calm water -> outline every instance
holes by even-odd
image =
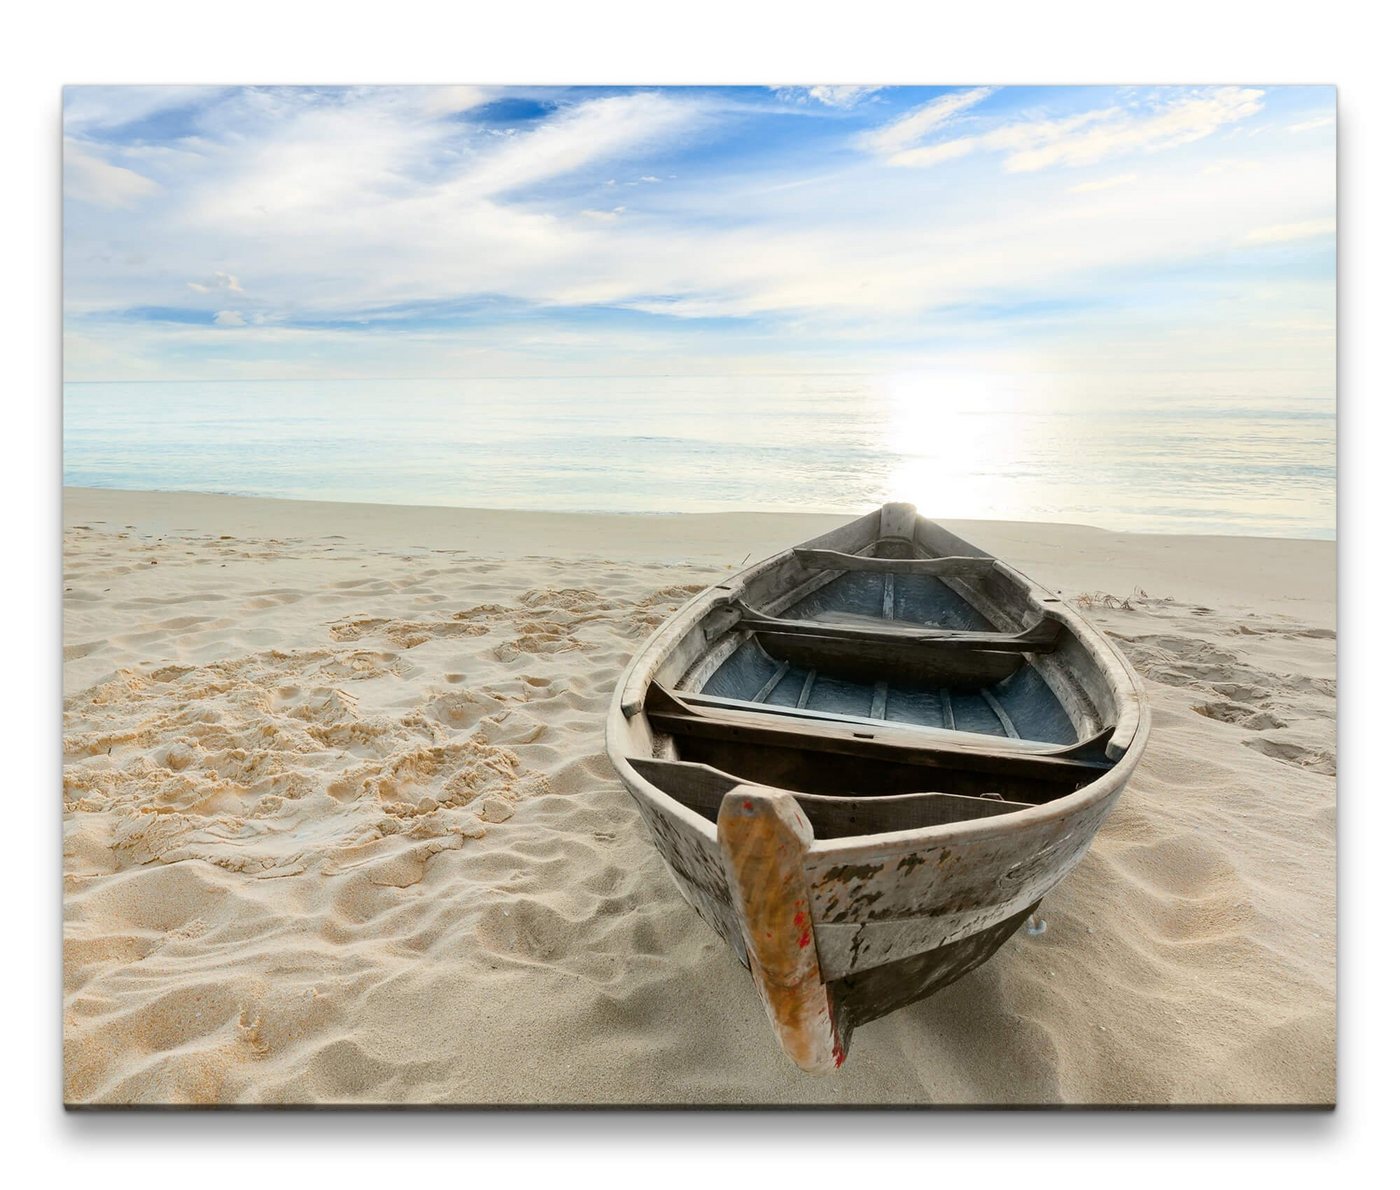
[[[1003,381],[949,377],[759,376],[755,377],[67,384],[64,411],[64,483],[92,487],[189,490],[310,499],[548,510],[689,512],[735,510],[858,511],[890,499],[913,500],[930,516],[1070,521],[1126,530],[1332,537],[1335,529],[1335,415],[1330,393],[1280,398],[1259,380],[1251,393],[1227,377],[1210,382],[1163,379],[1125,391],[1087,382]]]

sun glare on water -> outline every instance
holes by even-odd
[[[1034,378],[971,372],[929,372],[892,375],[882,383],[886,416],[884,436],[889,468],[885,481],[886,499],[912,502],[928,515],[940,517],[999,517],[1020,514],[1037,503],[1026,463],[1031,444],[1027,424],[1047,398],[1047,385]]]

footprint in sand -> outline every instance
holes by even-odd
[[[1336,715],[1330,701],[1336,697],[1336,679],[1305,674],[1275,672],[1256,665],[1218,644],[1175,631],[1127,633],[1109,630],[1147,682],[1186,691],[1197,690],[1217,697],[1190,705],[1190,709],[1200,716],[1258,733],[1274,733],[1297,726],[1304,739],[1283,738],[1275,734],[1242,738],[1240,743],[1256,752],[1292,766],[1330,775],[1335,773],[1335,752],[1324,744],[1306,738],[1319,727],[1330,731]],[[1336,633],[1330,629],[1306,626],[1286,618],[1249,617],[1247,624],[1207,608],[1192,608],[1190,614],[1208,619],[1213,627],[1237,636],[1283,639],[1333,640]],[[1171,625],[1182,625],[1178,610],[1169,606],[1133,607],[1130,616],[1118,609],[1119,622],[1147,615]]]
[[[1309,748],[1289,741],[1272,738],[1256,738],[1243,741],[1245,746],[1270,757],[1301,768],[1329,775],[1336,775],[1335,753],[1325,748]]]
[[[1268,711],[1234,701],[1225,701],[1214,703],[1199,704],[1192,707],[1195,712],[1206,717],[1222,722],[1235,724],[1254,731],[1282,728],[1288,726],[1287,722]]]

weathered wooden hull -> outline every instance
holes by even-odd
[[[1077,865],[1126,782],[1127,774],[1093,806],[1071,816],[1050,818],[1033,829],[1011,829],[1008,823],[979,837],[944,829],[931,838],[901,838],[935,832],[904,832],[813,847],[806,864],[814,939],[824,981],[829,984],[847,1029],[869,1022],[936,992],[990,959],[1055,886]],[[624,780],[682,896],[714,931],[726,940],[745,967],[750,965],[747,943],[729,891],[714,825],[681,807],[660,806],[654,789],[624,773]]]
[[[795,575],[789,550],[698,596],[649,640],[620,682],[607,717],[607,749],[683,896],[750,968],[780,1043],[798,1065],[817,1072],[840,1066],[852,1028],[923,998],[987,961],[1079,861],[1131,775],[1146,741],[1147,720],[1140,684],[1117,651],[1054,597],[997,562],[987,582],[1015,586],[1016,610],[1008,619],[993,605],[1002,587],[990,584],[966,597],[995,626],[1013,634],[1044,613],[1065,633],[1054,653],[1035,659],[1037,682],[1066,692],[1061,710],[1075,723],[1076,739],[1047,744],[1020,738],[1006,713],[1000,737],[814,711],[802,705],[771,708],[763,700],[791,670],[782,660],[752,705],[703,693],[718,665],[762,637],[763,626],[732,627],[731,607],[755,598],[780,609]],[[973,548],[896,505],[810,544],[864,551],[885,548],[889,526],[906,527],[917,553],[964,555]],[[977,636],[961,655],[988,658],[981,677],[1003,692],[1032,679],[1005,675],[1005,653],[979,652],[985,642]],[[936,672],[932,681],[975,682],[942,665],[937,655],[954,649],[941,639],[926,647],[934,654],[905,670]],[[844,673],[862,672],[846,635],[832,644]],[[1045,720],[1051,711],[1026,702],[1019,725]],[[893,696],[876,681],[873,710],[883,712]],[[882,667],[890,651],[881,643],[869,664]],[[852,788],[868,772],[872,789]]]

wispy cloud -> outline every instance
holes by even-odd
[[[928,151],[911,147],[954,120],[961,113],[976,106],[993,93],[994,87],[980,87],[941,95],[882,127],[866,134],[861,139],[861,143],[867,150],[896,164],[920,164],[919,154]]]
[[[163,112],[194,107],[212,100],[229,89],[224,87],[164,85],[143,86],[127,85],[123,86],[69,86],[64,89],[63,120],[65,131],[77,135],[117,128],[147,120]]]
[[[1146,115],[1110,108],[1097,119],[1078,124],[1073,121],[1032,130],[1024,139],[1013,132],[1006,137],[1007,146],[1015,148],[1005,163],[1011,171],[1041,169],[1055,164],[1086,165],[1111,157],[1138,151],[1155,151],[1186,144],[1205,138],[1226,125],[1240,121],[1262,110],[1262,90],[1223,86],[1196,96],[1170,100],[1153,106]]]
[[[66,198],[98,206],[128,208],[160,190],[158,183],[135,171],[112,163],[70,141],[65,143],[63,162],[64,166],[64,193]]]
[[[1056,165],[1083,166],[1128,153],[1157,151],[1197,141],[1262,110],[1263,91],[1238,87],[1218,87],[1129,106],[1116,104],[1055,119],[1028,119],[1016,115],[984,130],[961,137],[928,141],[929,135],[940,132],[956,114],[982,101],[990,91],[986,87],[943,97],[863,138],[864,146],[895,166],[930,166],[978,152],[1000,153],[1006,171],[1030,172]]]
[[[1335,114],[1329,113],[1300,121],[1289,125],[1287,130],[1291,133],[1300,133],[1320,128],[1329,127],[1335,125]]]
[[[595,161],[610,160],[653,146],[694,126],[705,112],[700,105],[651,91],[600,99],[579,105],[531,131],[504,139],[499,147],[482,153],[479,163],[465,173],[460,183],[462,189],[481,196],[498,194],[571,173]]]

